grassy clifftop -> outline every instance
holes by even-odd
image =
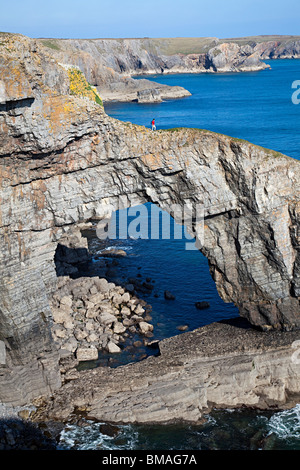
[[[198,54],[205,53],[218,44],[225,43],[235,43],[239,45],[245,45],[254,43],[263,43],[273,41],[283,43],[293,41],[300,41],[300,36],[278,35],[263,35],[259,36],[254,36],[235,38],[226,38],[222,39],[215,37],[186,37],[164,38],[106,38],[84,39],[80,39],[80,41],[113,41],[121,43],[124,41],[137,41],[143,49],[155,54],[160,54],[169,56],[179,54],[187,55],[188,54]],[[68,48],[67,39],[43,38],[40,40],[44,46],[57,51]]]

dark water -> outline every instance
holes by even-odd
[[[180,333],[180,327],[184,326],[186,330],[192,330],[215,321],[233,318],[239,315],[238,310],[234,305],[224,303],[219,296],[214,282],[210,274],[207,260],[195,246],[195,242],[193,238],[185,234],[185,229],[174,222],[170,216],[151,203],[135,207],[137,216],[127,216],[129,231],[131,222],[138,219],[141,225],[149,228],[142,238],[133,238],[108,240],[107,245],[103,250],[103,242],[95,238],[89,239],[89,248],[94,260],[88,266],[88,270],[86,274],[103,275],[102,265],[105,258],[110,264],[108,280],[124,286],[133,281],[138,281],[141,285],[145,282],[153,288],[136,290],[137,295],[148,302],[152,306],[151,315],[151,322],[154,326],[153,340],[160,340]],[[112,359],[109,365],[114,366],[123,363],[130,362],[139,358],[137,353],[134,357],[125,350],[119,355],[100,354],[98,365],[106,364],[108,357]],[[107,248],[123,249],[128,255],[113,261],[104,255]],[[158,239],[151,238],[151,220],[156,220],[161,228]],[[162,236],[162,227],[165,220],[170,228],[170,238],[165,240]],[[120,224],[119,220],[123,211],[114,214],[113,218],[118,232]],[[204,301],[208,303],[209,307],[202,310],[197,309],[195,303]],[[174,297],[173,301],[164,298],[164,291],[169,291]],[[158,218],[159,214],[164,214],[164,222]],[[148,238],[143,238],[146,233]]]
[[[89,426],[81,427],[74,425],[67,426],[61,436],[59,449],[90,450],[174,450],[178,451],[183,450],[300,450],[300,405],[297,405],[293,410],[263,413],[247,411],[214,411],[206,417],[206,422],[202,425],[197,426],[187,425],[172,425],[149,426],[145,425],[135,426],[131,425],[121,426],[115,436],[109,436],[101,432],[101,423],[89,423]]]
[[[300,61],[294,60],[269,61],[273,69],[265,71],[239,74],[173,75],[146,77],[166,84],[183,86],[191,92],[193,96],[179,100],[170,100],[159,104],[113,103],[105,105],[106,113],[118,119],[150,127],[151,118],[156,118],[157,129],[177,127],[197,127],[248,140],[256,144],[279,151],[296,159],[300,159],[300,105],[292,104],[292,82],[300,79]],[[210,275],[206,258],[198,251],[186,248],[192,246],[192,241],[183,234],[181,239],[160,240],[142,239],[111,240],[111,245],[125,250],[127,254],[119,263],[111,279],[121,283],[127,282],[128,278],[140,276],[142,280],[149,278],[154,288],[148,293],[141,294],[152,306],[152,322],[154,326],[154,339],[160,339],[180,333],[177,326],[186,325],[189,330],[216,321],[237,316],[239,311],[231,304],[225,304],[220,298]],[[300,409],[298,404],[293,410],[271,413],[259,413],[255,411],[215,411],[208,418],[207,422],[200,426],[121,426],[117,437],[109,437],[99,432],[99,424],[92,423],[84,428],[70,426],[64,432],[61,439],[61,448],[88,449],[237,449],[300,449]],[[137,353],[135,357],[122,354],[113,365],[139,359]],[[103,246],[95,239],[89,245],[95,256]],[[200,311],[195,308],[196,301],[208,301],[211,307]],[[164,299],[163,290],[170,290],[176,298],[172,301]],[[96,273],[98,261],[95,257],[89,268]],[[148,204],[145,218],[150,216],[151,205]],[[101,356],[98,365],[108,357]]]

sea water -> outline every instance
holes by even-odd
[[[155,117],[157,130],[178,127],[189,127],[205,129],[238,138],[245,139],[255,144],[281,152],[296,159],[300,159],[300,105],[293,104],[292,97],[296,90],[292,86],[295,81],[300,80],[300,60],[275,60],[266,62],[271,65],[271,70],[267,69],[262,71],[252,72],[217,74],[201,74],[161,75],[138,77],[145,78],[167,85],[177,85],[185,88],[193,94],[183,99],[171,100],[156,104],[120,103],[110,103],[105,105],[105,111],[111,116],[118,119],[149,127]]]
[[[295,159],[300,159],[300,106],[293,103],[292,97],[295,90],[292,86],[295,81],[300,79],[300,60],[277,60],[268,62],[272,69],[258,72],[215,74],[189,74],[141,77],[169,85],[181,85],[192,93],[190,97],[153,104],[123,103],[106,103],[105,110],[108,115],[118,119],[149,127],[155,117],[157,129],[165,129],[177,127],[189,127],[205,129],[247,140],[255,144],[281,152]],[[121,282],[125,279],[139,275],[152,281],[154,290],[143,296],[151,305],[155,340],[181,333],[177,328],[183,324],[190,330],[215,321],[224,320],[239,316],[236,307],[221,300],[209,272],[207,260],[198,250],[186,249],[194,241],[184,234],[181,239],[143,239],[111,240],[112,246],[124,249],[128,255],[121,260],[121,271],[116,269],[115,280]],[[100,431],[100,423],[90,423],[84,427],[69,425],[62,433],[59,447],[63,449],[132,449],[186,449],[300,449],[300,404],[291,410],[272,412],[217,410],[208,415],[205,424],[197,426],[120,426],[116,436],[107,436]],[[102,249],[101,243],[94,239],[90,244],[91,253],[95,255],[89,269],[97,273],[97,255]],[[116,367],[120,364],[140,359],[138,354],[132,356],[121,355],[112,365]],[[202,311],[197,310],[194,304],[198,301],[207,301],[211,307]],[[164,290],[172,291],[176,299],[167,302],[163,294]],[[150,217],[151,207],[148,203],[146,217]],[[100,355],[99,364],[105,357]]]

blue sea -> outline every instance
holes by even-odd
[[[120,120],[150,127],[151,120],[155,117],[157,129],[167,129],[177,127],[189,127],[205,129],[247,140],[258,145],[278,151],[296,159],[300,159],[300,105],[293,104],[292,96],[295,91],[292,87],[293,82],[300,79],[300,60],[276,60],[268,62],[272,69],[258,72],[244,73],[160,75],[142,77],[165,84],[182,86],[191,92],[190,97],[153,104],[123,103],[109,103],[104,106],[108,115]],[[238,311],[234,304],[225,304],[219,296],[209,272],[207,260],[198,250],[192,249],[193,241],[182,229],[182,236],[169,239],[138,239],[134,238],[110,240],[109,245],[125,250],[127,255],[119,261],[110,274],[111,280],[125,284],[131,277],[152,284],[152,289],[140,295],[152,306],[153,339],[161,339],[181,333],[180,326],[190,330],[213,322],[238,317]],[[293,410],[272,412],[216,410],[208,416],[205,424],[200,426],[122,426],[114,438],[101,434],[97,422],[85,427],[68,426],[61,435],[60,449],[70,449],[137,450],[141,449],[194,450],[215,450],[300,449],[300,409],[298,404]],[[97,361],[89,366],[107,365],[115,368],[123,363],[141,360],[148,350],[132,351],[120,354],[117,358],[102,354]],[[95,239],[90,241],[90,249],[94,257],[88,269],[97,274],[100,255],[104,246]],[[140,207],[140,216],[151,218],[151,204],[146,204],[146,211]],[[194,304],[200,301],[207,301],[210,307],[199,311]],[[171,301],[164,298],[164,290],[170,291],[176,298]],[[175,222],[170,218],[171,233]],[[115,214],[116,222],[120,214]]]

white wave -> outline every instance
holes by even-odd
[[[104,450],[116,450],[120,449],[128,450],[133,449],[137,438],[137,433],[133,431],[130,425],[120,427],[120,432],[117,437],[122,437],[124,444],[115,444],[115,437],[110,436],[101,433],[100,429],[101,423],[87,422],[87,425],[83,427],[69,424],[64,428],[60,435],[60,439],[57,448],[60,450],[95,450],[99,449]]]
[[[267,426],[269,433],[275,433],[279,438],[284,439],[291,438],[300,440],[300,404],[297,404],[294,408],[276,413],[271,417]]]
[[[97,251],[96,254],[105,254],[105,252],[109,252],[111,250],[122,250],[126,252],[129,252],[133,250],[133,247],[129,245],[121,244],[119,245],[112,245],[108,247],[106,247]]]

